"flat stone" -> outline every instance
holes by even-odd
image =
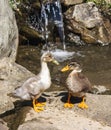
[[[65,92],[46,92],[44,97],[45,97],[47,101],[47,105],[45,106],[45,110],[39,113],[36,113],[33,109],[33,108],[29,110],[29,111],[26,115],[24,123],[19,126],[18,129],[19,130],[31,130],[31,129],[35,130],[39,130],[43,129],[44,130],[45,128],[48,130],[63,130],[61,129],[68,130],[100,130],[111,130],[111,121],[110,123],[111,115],[111,105],[110,100],[111,102],[111,96],[109,95],[103,95],[87,94],[87,98],[86,102],[89,107],[89,108],[84,110],[79,108],[78,107],[79,100],[77,98],[73,98],[71,99],[74,104],[74,107],[70,109],[68,108],[64,108],[63,106],[67,99],[67,93]]]

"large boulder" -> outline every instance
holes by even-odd
[[[16,22],[15,16],[13,11],[8,2],[8,0],[1,0],[0,3],[1,7],[0,8],[0,114],[5,112],[14,108],[14,105],[11,99],[8,95],[10,93],[18,86],[21,85],[24,80],[33,75],[33,74],[23,67],[15,63],[17,53],[18,43],[18,28]]]
[[[17,27],[14,13],[9,5],[8,0],[1,0],[0,3],[1,7],[0,8],[0,58],[6,57],[10,57],[13,61],[15,61],[17,52],[18,42],[18,29]]]
[[[111,103],[110,105],[111,96],[109,95],[99,95],[87,94],[87,98],[86,103],[88,104],[89,108],[85,110],[78,108],[78,106],[77,106],[80,101],[76,98],[71,98],[71,102],[72,100],[74,104],[74,106],[72,109],[64,108],[64,104],[67,100],[68,96],[66,92],[64,91],[59,92],[55,91],[53,92],[45,92],[42,98],[46,98],[47,103],[45,107],[45,110],[39,113],[35,112],[31,106],[22,107],[14,119],[14,123],[11,125],[15,125],[18,121],[19,119],[20,123],[16,128],[18,130],[46,130],[71,130],[80,130],[84,129],[91,130],[89,129],[96,130],[100,130],[98,129],[105,130],[111,130],[111,125],[110,121],[111,117],[111,108],[110,110]]]
[[[92,43],[90,44],[96,43],[103,44],[101,45],[106,45],[110,43],[111,43],[111,25],[110,21],[102,16],[101,13],[99,13],[98,9],[94,3],[93,2],[89,2],[87,3],[76,5],[70,8],[65,14],[65,22],[67,33],[66,38],[70,41],[71,38],[74,37],[75,34],[78,34],[82,40],[86,43]],[[72,42],[73,42],[77,41],[73,38]]]

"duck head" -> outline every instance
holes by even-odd
[[[57,60],[56,61],[53,55],[49,52],[47,52],[43,54],[41,58],[41,61],[46,62],[52,62],[56,64],[56,65],[60,65],[59,64]]]
[[[80,65],[76,62],[71,62],[71,63],[62,68],[61,71],[64,72],[70,70],[75,70],[77,72],[81,72],[82,69],[81,69]]]

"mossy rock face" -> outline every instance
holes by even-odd
[[[40,12],[40,4],[38,0],[30,1],[24,0],[26,1],[20,1],[19,5],[17,5],[18,10],[14,10],[15,12],[17,23],[19,31],[19,38],[20,44],[26,44],[28,43],[33,44],[33,42],[39,41],[39,42],[43,40],[43,39],[39,31],[36,30],[36,28],[37,27],[32,27],[28,22],[29,17],[33,17],[35,15],[36,17],[36,14]],[[36,23],[34,23],[35,25],[36,26]]]
[[[22,26],[20,29],[20,42],[23,42],[19,44],[21,44],[27,42],[28,40],[32,43],[31,44],[38,44],[38,41],[42,41],[42,34],[41,34],[35,30],[31,28],[28,26]],[[34,42],[35,43],[33,43],[33,42]]]
[[[27,37],[33,37],[34,38],[41,37],[41,35],[36,31],[32,29],[27,26],[23,26],[21,29],[21,33],[25,33]]]

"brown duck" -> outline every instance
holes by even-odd
[[[75,62],[72,62],[66,66],[64,68],[63,67],[61,71],[64,72],[69,70],[73,70],[72,71],[68,76],[67,80],[66,81],[68,92],[68,99],[67,103],[64,104],[64,107],[67,107],[72,108],[73,106],[73,105],[70,101],[70,97],[73,96],[81,97],[82,99],[82,101],[79,105],[78,103],[78,107],[82,108],[82,109],[86,108],[87,110],[88,106],[85,102],[85,97],[86,97],[85,93],[89,91],[90,89],[91,91],[92,86],[90,82],[86,76],[85,76],[81,73],[82,69],[81,69],[79,64]]]

